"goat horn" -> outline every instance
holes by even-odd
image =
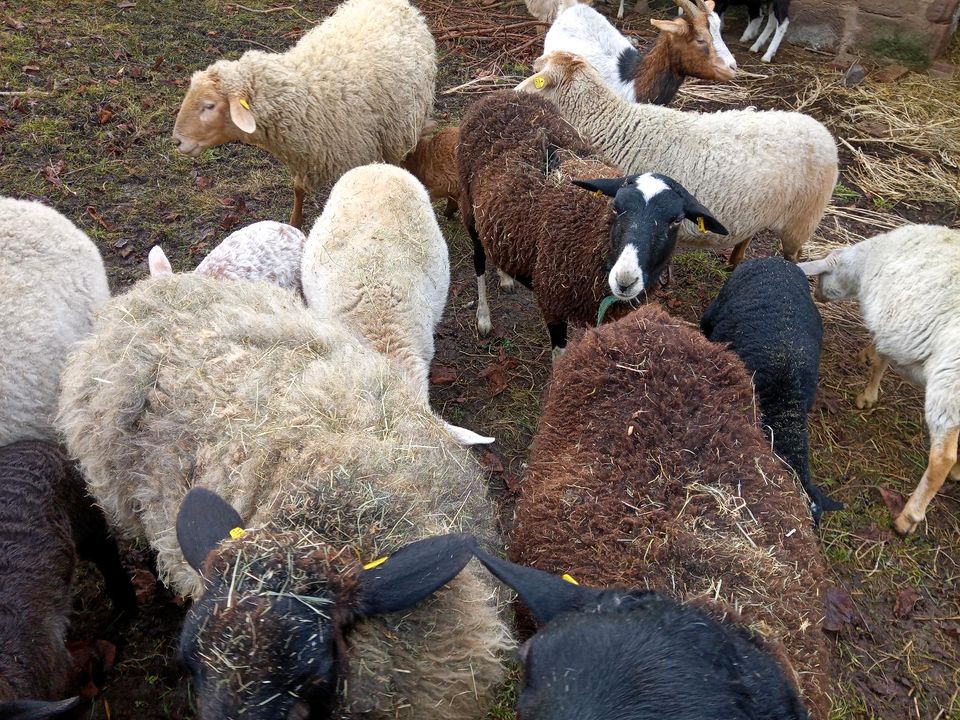
[[[691,0],[675,0],[676,4],[683,10],[683,12],[692,18],[699,14],[701,12]]]

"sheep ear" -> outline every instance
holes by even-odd
[[[830,270],[832,265],[829,254],[827,257],[816,260],[798,263],[797,267],[808,277],[814,277]]]
[[[239,96],[230,96],[229,103],[230,117],[234,124],[242,131],[249,134],[255,132],[256,128],[256,121],[246,98]]]
[[[479,444],[489,444],[495,442],[495,438],[480,435],[468,429],[457,426],[444,422],[445,429],[460,446],[471,446]]]
[[[207,555],[225,539],[240,537],[244,534],[242,519],[238,512],[217,494],[203,488],[193,488],[187,493],[182,502],[176,519],[176,533],[178,542],[185,558],[192,568],[199,572]]]
[[[80,704],[80,697],[73,697],[65,700],[57,701],[19,700],[0,703],[0,719],[5,720],[45,720],[62,717]]]
[[[431,537],[406,545],[391,555],[369,562],[361,573],[358,612],[364,616],[368,616],[405,610],[432,594],[458,575],[473,555],[471,536],[464,534],[450,534]]]
[[[605,178],[589,180],[572,179],[573,184],[584,189],[611,197],[615,197],[618,190],[624,187],[629,178],[627,177],[622,177],[618,178]]]
[[[168,276],[173,274],[172,267],[167,257],[162,249],[158,246],[153,246],[148,255],[148,264],[150,275],[154,277]]]
[[[652,25],[662,31],[677,34],[685,34],[687,31],[686,23],[682,20],[662,20],[653,18],[650,21]]]
[[[727,229],[713,216],[711,212],[677,181],[669,177],[655,173],[652,175],[666,184],[676,193],[681,196],[684,204],[684,214],[687,219],[695,223],[701,232],[709,231],[721,235],[728,235]]]
[[[514,590],[540,623],[546,623],[560,613],[578,611],[598,598],[602,591],[581,586],[571,579],[562,578],[537,569],[516,564],[496,557],[485,552],[474,546],[474,554],[487,569],[500,580]]]

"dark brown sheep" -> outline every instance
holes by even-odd
[[[78,554],[96,560],[105,577],[107,591],[118,610],[131,610],[136,606],[131,583],[122,568],[115,544],[108,534],[104,518],[86,494],[84,482],[74,466],[57,446],[41,441],[22,441],[0,448],[0,630],[0,718],[51,718],[70,708],[71,704],[54,702],[75,691],[76,676],[71,656],[64,645],[73,601],[72,589]]]
[[[752,384],[741,361],[658,308],[647,305],[615,323],[587,331],[557,365],[546,397],[516,513],[511,559],[554,573],[570,573],[582,584],[597,587],[616,586],[656,590],[685,601],[693,601],[729,622],[728,607],[740,612],[739,622],[762,638],[800,688],[813,718],[827,718],[829,650],[820,626],[824,566],[810,526],[808,508],[801,488],[786,474],[758,428]]]

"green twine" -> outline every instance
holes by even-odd
[[[618,298],[613,295],[608,295],[601,301],[598,312],[596,325],[599,327],[602,323],[604,316],[610,307],[619,301]]]

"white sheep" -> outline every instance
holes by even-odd
[[[301,291],[300,269],[306,237],[300,230],[287,224],[271,221],[261,221],[235,231],[229,235],[206,256],[193,271],[198,274],[232,280],[244,280],[265,281],[296,292]],[[173,274],[172,266],[160,246],[155,246],[149,251],[148,264],[151,276],[158,277]]]
[[[450,273],[447,247],[425,188],[411,173],[394,166],[375,164],[352,169],[335,184],[323,212],[312,229],[304,249],[302,275],[304,295],[311,311],[320,319],[342,321],[380,352],[399,362],[422,398],[428,402],[430,365],[434,354],[434,331],[443,314],[449,286]],[[453,435],[466,444],[493,442],[493,438],[487,438],[453,426],[447,426]]]
[[[36,202],[0,198],[0,274],[4,279],[4,288],[0,295],[0,447],[19,440],[36,439],[56,442],[58,437],[53,425],[62,367],[73,344],[89,332],[94,313],[110,295],[102,258],[93,242],[68,219],[53,209]]]
[[[555,102],[564,118],[593,141],[611,161],[630,173],[656,172],[671,176],[708,207],[729,232],[727,236],[699,232],[692,224],[684,224],[679,240],[681,246],[718,249],[734,246],[730,264],[735,265],[742,259],[751,236],[765,229],[779,234],[785,257],[796,262],[805,242],[813,235],[829,202],[838,177],[838,155],[835,141],[829,131],[815,119],[797,112],[744,110],[707,113],[684,112],[652,105],[628,103],[615,96],[588,62],[568,53],[554,53],[538,60],[536,74],[522,82],[516,90],[535,93]]]
[[[221,60],[193,76],[172,132],[180,152],[197,157],[204,149],[235,140],[267,149],[289,168],[293,178],[295,200],[290,224],[301,228],[303,193],[333,182],[349,168],[376,161],[398,163],[414,148],[433,106],[436,72],[435,42],[422,15],[405,0],[348,0],[285,53],[246,52],[236,61]]]
[[[859,408],[871,407],[877,400],[880,379],[889,364],[910,383],[925,390],[925,419],[931,437],[928,464],[922,479],[893,524],[902,535],[912,532],[924,519],[927,506],[948,476],[960,481],[960,466],[957,462],[960,431],[960,230],[928,225],[908,225],[846,247],[836,249],[824,258],[799,264],[804,273],[818,278],[816,297],[821,300],[857,299],[874,344],[861,354],[870,358],[870,370],[867,385],[856,401]]]
[[[81,461],[92,495],[123,533],[145,539],[156,552],[159,574],[176,592],[196,598],[181,636],[180,652],[193,674],[202,717],[308,717],[301,703],[316,703],[315,690],[338,708],[333,716],[385,720],[403,715],[430,720],[473,720],[489,709],[505,671],[499,656],[511,643],[488,578],[469,567],[432,598],[398,611],[370,610],[363,564],[436,534],[470,531],[491,548],[496,544],[495,513],[477,463],[461,450],[396,364],[376,352],[339,322],[321,322],[291,293],[264,283],[224,282],[188,273],[143,280],[99,312],[93,334],[74,351],[64,371],[60,421],[70,452]],[[206,489],[223,497],[200,512],[202,549],[184,539],[178,518],[190,490]],[[422,573],[408,575],[408,586],[432,583],[426,562]],[[223,511],[236,517],[222,526]]]

